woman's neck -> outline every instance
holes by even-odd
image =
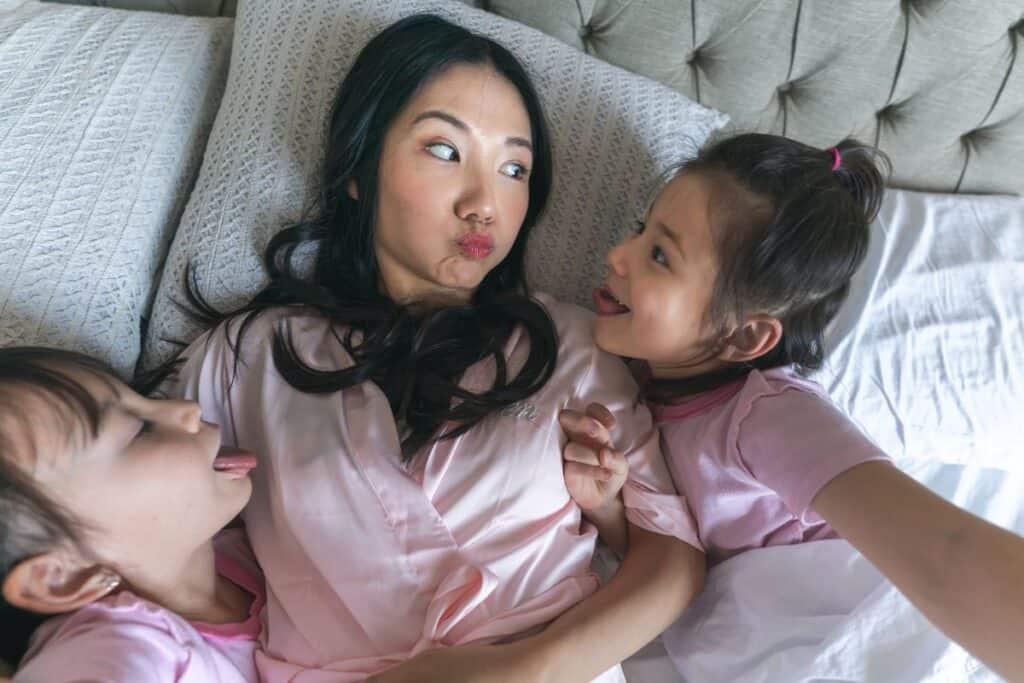
[[[212,541],[199,549],[183,566],[181,570],[173,575],[131,583],[131,589],[143,597],[163,606],[190,621],[216,624],[242,622],[248,617],[253,596],[225,577],[217,573]]]

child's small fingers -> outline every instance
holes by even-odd
[[[567,479],[572,478],[582,478],[600,481],[607,481],[612,478],[612,474],[603,468],[574,462],[566,462],[564,465],[564,475]]]
[[[558,418],[560,426],[568,433],[580,431],[579,426],[582,420],[586,419],[585,415],[579,411],[568,409],[564,409],[559,414]]]
[[[616,419],[609,409],[602,404],[594,402],[588,405],[586,409],[586,414],[590,417],[595,419],[603,425],[609,431],[615,428],[616,424]]]
[[[599,462],[602,467],[617,475],[623,475],[628,473],[629,467],[628,462],[625,456],[610,449],[604,448],[598,453]]]
[[[602,424],[593,418],[574,410],[563,410],[558,417],[561,426],[570,440],[582,442],[596,449],[610,443],[610,433]]]
[[[563,458],[568,462],[572,462],[584,464],[590,466],[600,466],[600,462],[598,454],[592,449],[585,445],[574,442],[570,442],[565,447],[563,451]]]

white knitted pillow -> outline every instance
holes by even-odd
[[[199,167],[203,148],[226,80],[232,21],[27,2],[0,13],[0,345],[33,344],[65,347],[97,354],[125,374],[133,371],[140,351],[142,322],[154,292],[157,273]]]
[[[359,50],[380,30],[410,13],[432,12],[508,46],[526,65],[544,102],[552,129],[555,182],[547,211],[532,240],[528,258],[531,285],[561,298],[588,304],[592,287],[601,279],[605,251],[640,212],[659,173],[695,148],[726,122],[726,116],[700,106],[664,86],[589,57],[540,32],[489,13],[445,0],[320,0],[298,3],[288,0],[250,0],[240,6],[227,90],[208,145],[202,172],[173,245],[158,294],[144,358],[145,367],[171,356],[176,348],[167,339],[189,340],[197,331],[172,300],[183,300],[184,271],[190,261],[196,264],[201,291],[214,305],[238,304],[257,290],[265,278],[260,257],[267,240],[288,222],[296,220],[307,201],[322,152],[326,116],[337,87]]]

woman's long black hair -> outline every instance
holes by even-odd
[[[341,342],[354,361],[353,367],[334,371],[314,370],[298,356],[286,325],[276,329],[273,341],[274,365],[289,384],[302,392],[329,393],[372,380],[386,393],[397,424],[402,426],[402,455],[406,460],[434,438],[450,438],[465,432],[491,413],[538,391],[553,374],[558,347],[555,326],[544,308],[528,296],[525,279],[526,241],[549,196],[552,176],[549,137],[539,98],[520,62],[503,46],[433,15],[417,15],[403,19],[381,32],[364,47],[339,89],[330,114],[318,198],[305,219],[282,230],[270,240],[263,257],[271,282],[244,307],[224,315],[207,304],[197,286],[192,268],[186,275],[189,299],[199,319],[209,327],[237,314],[244,315],[234,347],[256,315],[275,306],[301,304],[337,325]],[[522,227],[507,257],[483,279],[469,304],[444,307],[395,303],[379,290],[380,273],[374,250],[379,165],[386,132],[413,96],[433,78],[458,63],[491,67],[518,90],[530,119],[534,160],[529,178],[529,202]],[[469,393],[458,386],[465,369],[488,357],[494,358],[497,371],[492,387],[481,393]],[[504,346],[518,325],[529,338],[529,354],[524,366],[513,378],[507,370]],[[301,276],[292,258],[296,248],[311,243],[318,245],[312,276]],[[358,188],[358,200],[346,191],[350,181]]]

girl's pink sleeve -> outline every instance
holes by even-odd
[[[696,523],[685,498],[677,492],[662,454],[658,432],[646,405],[638,399],[639,390],[635,380],[622,360],[595,347],[589,372],[567,408],[583,411],[589,403],[596,402],[605,405],[616,419],[616,426],[612,433],[615,448],[625,454],[629,463],[629,477],[622,491],[628,522],[654,533],[673,536],[703,551],[698,537]]]
[[[172,683],[179,680],[176,672],[183,670],[190,661],[189,652],[170,636],[155,629],[135,624],[106,621],[93,622],[86,619],[75,625],[62,627],[60,634],[29,659],[15,675],[14,683],[89,683],[100,681],[107,683]]]
[[[864,433],[825,396],[796,386],[784,386],[775,392],[760,396],[751,403],[739,424],[736,446],[740,459],[756,479],[778,493],[792,514],[808,522],[819,519],[810,510],[811,502],[820,490],[834,478],[854,466],[871,461],[892,461]]]

